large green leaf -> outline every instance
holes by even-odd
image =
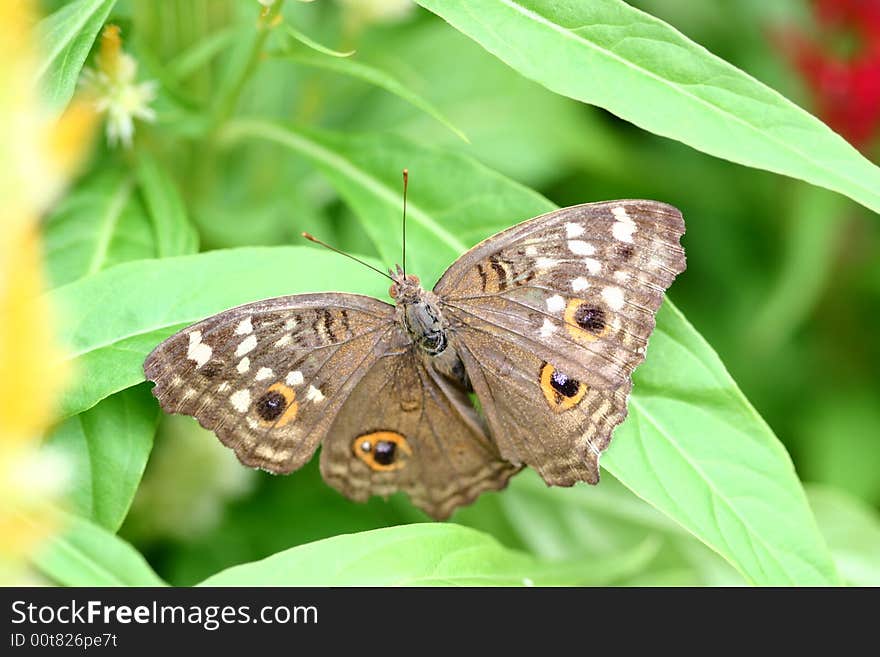
[[[60,533],[52,536],[31,557],[33,563],[41,572],[59,584],[69,586],[165,586],[164,582],[157,576],[144,559],[132,546],[109,531],[85,519],[69,514],[60,514],[63,529]]]
[[[47,219],[44,234],[46,256],[51,282],[55,285],[64,284],[122,262],[157,256],[156,240],[145,209],[138,196],[134,178],[123,172],[109,170],[92,175],[83,181],[59,205]]]
[[[44,88],[48,101],[53,107],[60,108],[64,107],[73,95],[81,69],[100,29],[117,0],[74,0],[44,19],[39,26],[44,48],[37,74]]]
[[[129,389],[107,398],[89,410],[68,419],[59,425],[46,440],[48,445],[65,453],[73,467],[72,487],[66,499],[77,513],[112,531],[116,531],[124,519],[139,484],[151,450],[159,416],[157,407],[146,385]]]
[[[672,518],[728,560],[750,582],[764,584],[831,584],[839,582],[831,558],[819,533],[787,453],[736,386],[711,348],[668,302],[658,315],[658,328],[651,342],[647,361],[637,372],[628,421],[621,427],[602,464],[634,492]],[[384,257],[390,262],[397,253],[398,170],[407,164],[411,173],[408,243],[412,271],[420,273],[428,284],[469,246],[501,228],[554,207],[549,201],[463,156],[427,149],[387,136],[346,137],[294,130],[256,121],[242,121],[230,127],[227,138],[263,137],[287,146],[313,161],[353,206]]]
[[[658,326],[651,340],[650,356],[636,374],[629,420],[620,427],[602,465],[638,495],[673,518],[731,562],[749,582],[781,585],[834,584],[838,579],[787,452],[739,390],[712,349],[672,305],[666,303],[658,315]]]
[[[638,571],[656,552],[656,543],[644,542],[636,548],[606,559],[558,562],[542,562],[530,556],[504,548],[494,538],[472,529],[453,524],[431,523],[406,525],[339,536],[292,548],[253,563],[232,567],[204,580],[202,586],[429,586],[452,585],[469,586],[604,585]]]
[[[143,381],[142,361],[158,343],[180,328],[230,307],[258,299],[301,292],[331,290],[343,284],[346,290],[381,295],[387,290],[385,279],[340,256],[308,247],[276,247],[235,249],[171,258],[124,263],[56,289],[51,293],[52,302],[68,319],[60,325],[60,336],[68,348],[77,379],[63,395],[60,405],[61,416],[67,416],[82,412],[112,394]]]
[[[553,91],[601,107],[651,132],[678,140],[701,151],[739,163],[791,176],[845,194],[875,211],[880,211],[880,170],[823,123],[775,91],[696,44],[669,25],[618,0],[594,0],[564,3],[553,0],[417,0],[516,70]]]
[[[650,565],[649,573],[639,573],[637,583],[645,583],[645,576],[667,578],[670,570],[678,571],[681,582],[696,585],[741,585],[744,579],[720,556],[707,548],[677,523],[636,496],[607,472],[603,473],[600,487],[579,485],[571,489],[547,487],[534,470],[527,470],[513,479],[503,495],[497,495],[492,523],[497,523],[499,516],[513,531],[517,538],[510,544],[526,546],[530,552],[545,558],[570,559],[585,555],[604,557],[632,548],[650,537],[664,545],[661,554]],[[485,515],[475,513],[483,503],[483,497],[475,506],[458,513],[454,519],[470,526],[497,534]]]

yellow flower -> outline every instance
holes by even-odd
[[[62,352],[55,341],[53,317],[43,292],[42,248],[38,231],[38,217],[52,204],[83,156],[95,123],[95,114],[77,101],[60,119],[53,119],[51,111],[43,105],[34,84],[36,70],[31,2],[0,2],[0,195],[4,199],[0,209],[0,322],[0,514],[0,578],[16,577],[22,566],[22,557],[54,529],[55,518],[49,506],[65,485],[67,466],[56,456],[40,448],[39,439],[53,420],[54,407],[67,373],[60,365]]]
[[[109,143],[115,145],[120,142],[126,147],[131,147],[134,131],[134,118],[154,122],[156,114],[149,105],[156,97],[156,81],[136,82],[137,72],[137,62],[128,54],[123,51],[119,28],[114,25],[107,25],[102,34],[100,51],[96,59],[96,68],[84,68],[80,81],[81,88],[86,96],[92,99],[96,110],[107,115],[106,132]]]

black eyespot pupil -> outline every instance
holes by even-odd
[[[375,462],[381,465],[390,465],[394,462],[396,449],[396,443],[389,441],[378,441],[375,447],[373,455]]]
[[[286,399],[280,392],[272,390],[260,397],[256,404],[256,410],[258,415],[265,421],[273,421],[280,417],[284,410],[287,404]]]
[[[550,378],[550,384],[557,392],[566,397],[570,398],[575,396],[580,388],[580,383],[576,380],[572,379],[563,373],[554,369],[554,370]]]
[[[574,320],[581,328],[594,333],[598,333],[602,331],[606,325],[605,313],[603,309],[596,306],[584,303],[580,305],[574,313]]]

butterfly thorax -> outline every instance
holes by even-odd
[[[392,274],[395,283],[391,286],[390,294],[397,304],[397,321],[410,338],[418,354],[426,364],[464,389],[471,389],[463,364],[458,354],[449,344],[449,325],[443,315],[438,297],[434,292],[423,289],[417,276],[405,275],[398,266],[397,275]]]
[[[437,296],[433,292],[423,289],[417,276],[410,275],[404,276],[398,268],[398,275],[394,277],[395,283],[391,286],[390,294],[395,300],[397,307],[397,318],[403,328],[418,347],[428,356],[438,356],[446,350],[448,343],[446,332],[447,327],[440,309]]]

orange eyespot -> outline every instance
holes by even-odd
[[[583,344],[594,341],[607,335],[609,331],[609,315],[603,306],[595,302],[582,299],[572,299],[567,304],[564,315],[564,319],[568,333],[577,341]]]
[[[373,470],[379,472],[385,472],[397,470],[405,466],[407,457],[411,456],[412,451],[405,437],[401,434],[390,431],[377,431],[358,436],[352,443],[352,450],[355,456],[365,463]]]
[[[574,407],[582,400],[587,391],[587,386],[558,370],[548,363],[544,363],[540,372],[540,383],[541,389],[549,405],[554,412],[559,413]]]
[[[282,383],[278,382],[269,387],[265,393],[256,400],[255,410],[260,420],[260,424],[267,426],[282,427],[295,420],[298,410],[298,404],[295,400],[296,394],[294,390]]]

